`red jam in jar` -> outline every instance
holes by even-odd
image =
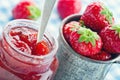
[[[40,43],[39,41],[37,44],[37,26],[39,26],[38,24],[33,21],[21,19],[22,20],[15,20],[8,23],[4,29],[3,33],[0,40],[0,80],[52,80],[58,67],[58,60],[56,56],[57,51],[58,47],[58,45],[56,41],[50,34],[46,32],[44,35],[44,36]]]

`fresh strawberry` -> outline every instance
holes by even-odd
[[[107,61],[105,60],[110,60],[111,58],[111,54],[108,53],[104,51],[100,51],[99,53],[91,56],[89,57],[96,60]]]
[[[100,2],[94,2],[90,4],[89,4],[86,9],[82,16],[81,15],[81,20],[83,20],[84,24],[88,27],[97,32],[99,32],[104,28],[107,26],[111,25],[112,23],[113,25],[114,19],[112,13],[108,10],[104,4]]]
[[[62,19],[63,19],[68,16],[72,14],[79,13],[81,9],[81,3],[82,5],[81,0],[59,0],[57,5],[57,9],[59,14]]]
[[[102,45],[102,43],[101,39],[97,33],[92,31],[91,30],[86,28],[80,27],[80,29],[71,33],[70,38],[70,44],[75,51],[80,54],[85,56],[89,56],[97,54],[101,49]]]
[[[42,40],[42,41],[36,44],[34,51],[32,54],[35,55],[44,55],[48,54],[50,50],[48,45],[47,42],[46,42]]]
[[[69,39],[71,32],[79,28],[80,26],[79,22],[75,21],[72,21],[64,25],[63,30],[63,34],[67,42],[68,41],[69,43]]]
[[[12,13],[14,19],[30,19],[34,20],[39,18],[41,13],[40,14],[40,9],[37,7],[35,3],[34,3],[30,0],[24,0],[20,2],[13,8]]]
[[[113,25],[112,27],[108,27],[104,29],[100,32],[100,35],[102,39],[103,43],[103,48],[107,51],[111,53],[118,54],[120,54],[120,25]]]

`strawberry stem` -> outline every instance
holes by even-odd
[[[83,20],[78,21],[80,22],[81,27],[86,27]]]
[[[96,32],[94,32],[89,29],[83,27],[79,27],[81,28],[76,32],[79,34],[81,34],[78,41],[81,42],[89,43],[89,42],[93,45],[91,46],[96,46],[96,39],[97,41],[99,37]]]

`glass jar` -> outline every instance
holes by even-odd
[[[41,56],[33,55],[28,54],[17,49],[18,48],[14,46],[11,40],[12,39],[10,35],[9,31],[16,27],[20,27],[22,28],[23,26],[27,28],[27,29],[31,28],[30,29],[37,31],[37,30],[39,26],[40,25],[35,22],[30,20],[20,19],[18,20],[14,20],[8,23],[5,27],[2,34],[0,41],[0,80],[52,80],[56,71],[58,67],[58,60],[56,56],[57,51],[58,47],[58,44],[54,37],[49,34],[51,33],[45,32],[43,39],[50,45],[48,47],[51,49],[49,53],[45,55]]]

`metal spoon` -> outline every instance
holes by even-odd
[[[38,32],[37,42],[41,41],[42,38],[44,34],[48,21],[53,8],[56,1],[57,0],[46,0],[44,1],[43,10],[42,11],[40,24]]]

